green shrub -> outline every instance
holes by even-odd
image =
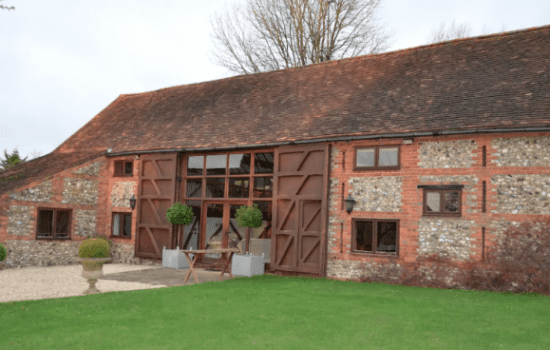
[[[101,239],[96,237],[97,238],[90,238],[85,240],[80,244],[79,249],[79,256],[82,258],[102,258],[109,257],[110,255],[109,245],[105,239]]]
[[[191,223],[193,216],[193,212],[192,208],[182,204],[179,202],[175,202],[172,207],[169,208],[166,215],[169,222],[173,224],[178,224],[187,225]]]
[[[114,243],[106,237],[101,235],[91,235],[93,236],[88,235],[87,238],[87,239],[94,238],[99,238],[104,240],[108,243],[109,249],[109,251],[112,251]]]
[[[0,261],[4,261],[6,259],[7,255],[7,250],[0,242]]]
[[[235,217],[237,222],[237,226],[244,227],[256,228],[261,226],[263,217],[262,212],[258,209],[258,205],[254,202],[253,206],[242,206],[236,210]]]

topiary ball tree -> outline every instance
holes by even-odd
[[[0,242],[0,261],[4,261],[7,257],[7,250]]]
[[[193,216],[193,212],[192,208],[179,202],[175,202],[172,207],[168,208],[166,216],[168,221],[173,224],[182,225],[187,225],[191,223]],[[178,247],[179,249],[180,237],[180,230],[181,226],[178,226]]]
[[[110,256],[109,246],[106,240],[98,238],[90,238],[83,240],[79,247],[79,257],[84,258],[105,258]]]
[[[249,251],[250,233],[250,228],[256,228],[261,226],[263,222],[263,216],[262,212],[258,209],[258,205],[254,202],[253,206],[242,206],[236,210],[235,218],[238,226],[247,228],[246,241],[246,246],[245,251]]]

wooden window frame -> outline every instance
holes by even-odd
[[[128,161],[129,160],[115,160],[114,163],[114,170],[113,177],[133,177],[133,173],[134,165],[132,160]],[[132,172],[128,174],[129,173],[125,173],[125,168],[127,163],[131,163],[132,165]],[[121,164],[122,170],[122,172],[119,172],[117,166],[117,165]]]
[[[132,221],[132,213],[130,212],[112,212],[111,221],[110,238],[116,238],[131,239],[132,237],[132,231],[133,225],[131,225],[130,231],[130,235],[128,236],[122,235],[115,235],[113,234],[114,228],[114,217],[117,213],[118,214],[122,215],[122,219],[119,224],[119,232],[123,232],[124,230],[124,220],[126,215],[129,215],[131,218],[131,223]]]
[[[384,219],[362,218],[352,218],[351,250],[351,253],[370,255],[383,256],[399,256],[400,236],[400,219]],[[380,252],[376,251],[377,243],[377,222],[396,222],[396,252]],[[359,222],[363,222],[366,221],[373,221],[373,244],[371,252],[361,250],[357,250],[356,242],[357,224]]]
[[[423,211],[422,215],[426,217],[462,217],[462,193],[463,185],[449,185],[421,186],[421,185],[417,187],[423,189],[423,201],[422,205]],[[447,212],[441,211],[445,206],[443,199],[443,192],[457,192],[459,193],[458,197],[459,201],[458,206],[458,212]],[[440,212],[431,212],[427,211],[427,200],[426,200],[428,192],[433,192],[440,193]]]
[[[361,171],[368,170],[372,171],[385,170],[400,170],[401,161],[400,150],[400,145],[398,144],[393,145],[389,144],[389,145],[364,146],[358,146],[354,147],[354,161],[353,166],[354,164],[353,171]],[[379,154],[380,148],[397,148],[397,166],[389,166],[379,167]],[[357,159],[358,151],[366,149],[374,149],[374,167],[357,167]]]
[[[224,201],[247,200],[251,202],[255,200],[270,201],[273,197],[273,189],[274,173],[255,173],[255,154],[260,153],[275,153],[275,149],[254,150],[242,150],[222,152],[204,153],[192,153],[186,154],[182,162],[182,177],[184,181],[181,182],[180,196],[183,201],[188,200],[207,200]],[[241,174],[229,175],[230,167],[229,157],[233,154],[245,154],[247,153],[251,154],[250,174]],[[206,157],[213,155],[226,155],[226,168],[225,175],[206,175]],[[229,178],[245,178],[249,179],[249,193],[248,197],[243,197],[237,198],[229,197]],[[206,197],[206,178],[224,178],[224,196],[220,198],[214,198]],[[271,197],[255,197],[254,192],[255,178],[268,177],[272,179]],[[187,175],[188,158],[195,156],[203,156],[203,175]],[[187,180],[198,180],[201,179],[201,192],[200,197],[187,197]]]
[[[72,215],[73,209],[63,208],[53,208],[37,207],[36,227],[35,238],[37,240],[46,240],[50,241],[55,240],[71,240]],[[39,237],[39,229],[40,211],[53,211],[52,226],[52,237]],[[55,237],[55,230],[57,222],[56,221],[57,217],[56,213],[59,211],[68,211],[69,213],[68,233],[67,237]]]

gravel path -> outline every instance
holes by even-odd
[[[58,298],[76,296],[82,296],[83,291],[87,289],[89,285],[85,278],[81,277],[82,269],[82,265],[78,265],[39,267],[30,267],[14,269],[5,269],[0,271],[0,303],[13,301]],[[123,291],[158,288],[168,287],[167,286],[133,282],[124,282],[99,279],[95,286],[102,292]],[[104,264],[102,273],[107,274],[155,268],[159,266],[148,266],[125,264]]]

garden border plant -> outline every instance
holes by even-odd
[[[361,273],[360,282],[381,282],[411,286],[423,286],[435,288],[457,288],[471,290],[477,290],[523,292],[529,292],[550,295],[550,219],[540,219],[529,223],[523,223],[516,227],[511,225],[492,241],[495,243],[487,247],[485,260],[455,261],[447,257],[434,254],[418,257],[414,262],[404,262],[397,264],[397,257],[390,257],[386,263],[373,263],[369,273],[366,272],[365,263],[361,262],[360,269]],[[429,274],[425,270],[432,270]]]

